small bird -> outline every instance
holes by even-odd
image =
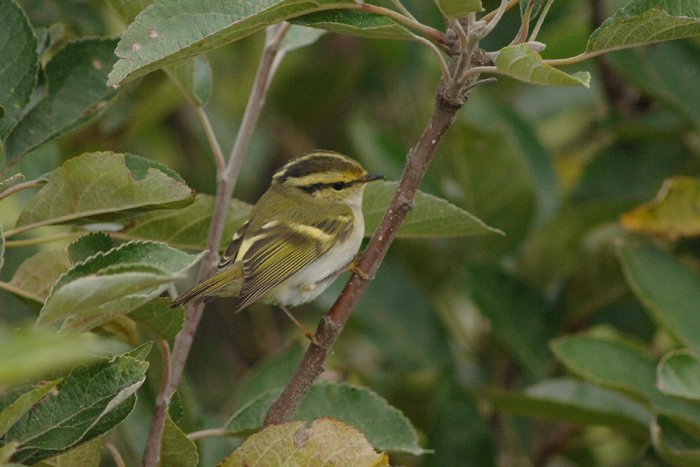
[[[218,272],[214,276],[179,296],[170,306],[174,307],[200,301],[209,296],[238,296],[234,311],[238,312],[255,301],[279,306],[313,342],[313,335],[301,325],[286,308],[297,306],[315,299],[342,273],[349,270],[366,277],[354,264],[364,235],[364,220],[362,210],[363,193],[366,183],[386,177],[379,174],[369,174],[357,161],[336,152],[318,150],[290,160],[273,175],[271,186],[255,205],[248,219],[235,234],[218,264]]]

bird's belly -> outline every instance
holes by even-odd
[[[344,242],[336,245],[317,260],[306,266],[290,278],[269,291],[262,297],[261,302],[293,307],[310,301],[316,298],[334,282],[338,275],[337,273],[345,269],[354,258],[360,247],[365,226],[361,225],[359,230],[356,225],[349,238]]]

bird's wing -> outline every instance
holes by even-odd
[[[224,268],[233,262],[236,258],[238,254],[239,249],[247,231],[249,226],[249,222],[247,219],[244,223],[234,235],[232,238],[232,240],[221,257],[219,263],[217,267],[220,270]]]
[[[343,240],[352,229],[353,217],[347,216],[342,218],[326,219],[316,223],[283,223],[274,221],[264,225],[254,237],[245,240],[240,248],[244,249],[242,260],[245,280],[236,307],[236,312],[244,308],[274,287],[280,284],[327,252],[333,246]]]

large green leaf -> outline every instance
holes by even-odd
[[[570,75],[543,62],[541,56],[535,52],[525,43],[500,49],[495,63],[499,73],[527,83],[552,86],[589,86],[590,76],[589,72],[580,72]]]
[[[0,438],[2,438],[13,425],[27,412],[37,403],[56,387],[61,380],[56,380],[42,385],[23,393],[8,405],[6,400],[7,398],[3,396],[2,405],[8,406],[0,410]]]
[[[308,13],[319,10],[321,6],[339,3],[339,0],[317,0],[313,2],[306,0],[260,0],[241,2],[234,2],[219,0],[204,2],[197,0],[160,0],[140,14],[124,33],[115,52],[119,59],[109,76],[109,86],[118,86],[136,77],[237,40],[262,29],[266,26]]]
[[[57,455],[104,433],[122,421],[132,409],[135,402],[135,393],[144,381],[148,363],[126,354],[83,367],[72,370],[58,386],[57,394],[51,394],[26,413],[10,428],[5,439],[19,441],[19,447],[12,461],[30,464]]]
[[[544,381],[529,387],[522,394],[494,388],[487,390],[488,397],[498,409],[508,412],[530,417],[584,424],[590,424],[612,426],[643,436],[648,436],[648,432],[653,416],[647,409],[638,403],[620,394],[589,383],[569,378],[561,378]]]
[[[609,55],[610,62],[623,77],[642,92],[657,99],[682,116],[696,127],[700,127],[700,93],[698,93],[698,83],[700,79],[700,52],[697,47],[687,41],[673,41],[656,44],[652,47],[638,48],[620,51]]]
[[[695,352],[696,356],[700,354],[700,321],[697,306],[700,301],[700,277],[678,259],[667,253],[648,245],[634,245],[627,243],[619,247],[618,251],[625,275],[630,286],[640,300],[660,325]]]
[[[100,467],[102,457],[103,441],[102,437],[97,437],[92,440],[78,446],[60,455],[51,457],[34,465],[37,467]]]
[[[111,320],[116,317],[130,312],[158,296],[164,289],[166,284],[182,277],[183,273],[205,254],[191,255],[156,242],[130,242],[105,253],[101,252],[83,262],[76,265],[59,279],[53,287],[37,321],[37,326],[46,326],[65,320],[61,329],[73,332],[86,331]]]
[[[490,227],[470,213],[440,198],[419,191],[416,195],[414,208],[408,215],[397,234],[398,237],[439,237],[460,236],[493,233],[504,234],[500,230]],[[374,182],[366,187],[364,196],[363,211],[365,222],[365,235],[369,236],[373,234],[380,222],[398,186],[398,182]]]
[[[417,455],[427,452],[418,445],[417,435],[410,422],[399,410],[389,405],[386,400],[368,389],[335,382],[319,382],[312,386],[307,396],[293,416],[293,420],[310,420],[323,417],[331,417],[354,427],[364,434],[375,449],[409,453]],[[282,388],[264,393],[240,409],[229,421],[224,429],[236,433],[247,433],[262,426],[266,412]]]
[[[42,145],[82,125],[97,116],[118,93],[105,85],[107,74],[116,60],[113,53],[117,41],[110,39],[83,39],[70,43],[54,55],[45,68],[45,74],[48,86],[48,94],[39,101],[21,120],[6,141],[6,155],[8,163],[14,163],[21,157]]]
[[[184,209],[174,210],[158,210],[147,213],[127,225],[125,230],[120,233],[120,237],[131,239],[145,239],[163,241],[174,247],[189,250],[203,250],[206,246],[206,242],[210,226],[214,203],[214,196],[198,194],[194,203]],[[230,242],[233,235],[246,220],[253,206],[233,198],[229,204],[222,240],[220,248],[225,249]]]
[[[194,193],[176,174],[162,165],[134,155],[99,152],[86,154],[69,160],[52,173],[47,184],[27,203],[17,222],[15,232],[23,231],[49,224],[84,224],[98,222],[119,222],[127,220],[143,212],[156,209],[184,207],[194,202]]]
[[[46,250],[38,253],[25,260],[18,268],[9,284],[11,286],[10,291],[16,296],[38,310],[42,307],[50,292],[51,288],[61,275],[68,271],[72,265],[68,254],[63,250]]]
[[[553,313],[546,301],[537,291],[514,277],[489,267],[479,267],[472,270],[470,287],[473,298],[479,309],[490,322],[495,336],[506,345],[534,379],[539,380],[545,378],[549,371],[547,362],[552,358],[547,343],[553,333],[551,322]]]
[[[700,4],[694,1],[678,0],[633,0],[605,21],[590,36],[586,52],[621,49],[649,43],[676,39],[700,34]]]
[[[4,111],[4,115],[0,114],[0,141],[4,140],[14,128],[25,107],[29,102],[33,91],[36,85],[39,67],[39,59],[37,51],[37,39],[27,17],[17,3],[13,0],[0,0],[0,64],[0,106]]]
[[[317,28],[339,33],[371,38],[413,40],[413,35],[408,29],[389,18],[368,12],[355,10],[335,10],[331,11],[321,11],[308,14],[291,20],[292,24]]]
[[[146,328],[148,331],[162,339],[167,340],[174,338],[182,328],[185,318],[185,309],[177,306],[174,310],[169,307],[171,300],[163,298],[158,298],[141,306],[128,314],[128,317]]]
[[[187,436],[176,424],[172,419],[169,413],[166,413],[166,417],[164,429],[161,441],[161,456],[159,465],[170,467],[196,467],[199,463],[199,455],[194,441],[190,440]]]
[[[575,373],[591,382],[627,395],[644,404],[655,414],[668,416],[690,428],[700,435],[700,407],[692,403],[662,393],[656,386],[656,365],[650,358],[628,343],[618,340],[606,339],[588,336],[558,338],[552,342],[552,349],[559,360]]]
[[[696,356],[686,351],[673,351],[664,356],[658,367],[658,387],[663,393],[691,399],[700,400],[700,363]]]

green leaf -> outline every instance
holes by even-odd
[[[541,56],[529,48],[527,44],[518,44],[520,45],[506,47],[500,50],[495,62],[497,68],[499,73],[530,84],[535,84],[551,86],[582,86],[589,87],[590,75],[588,72],[580,72],[570,75],[562,71],[544,63]]]
[[[449,18],[461,18],[473,12],[479,12],[484,11],[480,0],[434,0],[434,1],[443,14]]]
[[[58,335],[54,332],[35,330],[11,331],[0,327],[0,384],[5,385],[14,384],[46,376],[59,370],[93,359],[96,352],[105,350],[103,344],[93,335],[70,336]]]
[[[136,359],[127,355],[123,355],[72,370],[58,386],[58,393],[50,395],[22,417],[7,433],[6,439],[20,441],[20,447],[12,460],[29,464],[54,456],[96,437],[111,429],[128,415],[135,401],[135,392],[143,384],[148,363]]]
[[[414,40],[411,31],[389,18],[368,12],[356,10],[330,10],[311,13],[291,20],[293,24],[323,29],[328,31],[369,38],[386,39]]]
[[[68,271],[72,265],[68,254],[63,250],[46,250],[38,253],[25,260],[18,268],[9,284],[11,287],[10,292],[19,298],[38,310],[42,307],[50,292],[51,288],[61,275]]]
[[[99,467],[101,463],[102,447],[103,441],[102,437],[98,437],[66,452],[60,455],[52,457],[34,465],[37,467]]]
[[[570,378],[561,378],[544,381],[529,387],[522,394],[495,388],[488,389],[487,396],[499,410],[529,417],[583,424],[605,425],[632,432],[642,437],[648,436],[649,427],[653,416],[647,409],[638,403],[622,395],[595,385]]]
[[[237,40],[260,30],[269,25],[318,10],[321,5],[340,3],[340,0],[318,0],[312,3],[305,0],[261,0],[254,2],[201,2],[197,0],[162,0],[147,8],[123,34],[115,52],[119,59],[109,76],[108,86],[119,86],[130,80],[159,68],[205,52]]]
[[[381,397],[368,389],[351,386],[345,383],[329,382],[318,382],[312,386],[306,398],[294,415],[292,420],[310,420],[323,417],[331,417],[354,427],[364,434],[369,442],[375,449],[410,453],[415,455],[424,454],[426,451],[419,447],[417,435],[409,420],[397,409],[391,406]],[[262,394],[239,410],[229,421],[224,428],[228,431],[246,433],[261,426],[267,410],[282,389],[275,389]]]
[[[650,234],[660,234],[672,238],[676,238],[684,236],[700,236],[700,183],[697,179],[689,177],[675,177],[665,181],[656,198],[622,215],[621,220],[622,225],[629,230]]]
[[[126,228],[119,236],[130,239],[145,239],[162,241],[176,248],[190,250],[205,250],[214,204],[214,197],[209,195],[197,194],[193,204],[183,209],[175,210],[156,210],[145,214],[126,226]],[[245,221],[253,206],[233,198],[230,202],[220,248],[222,250],[227,247],[235,233]]]
[[[203,55],[198,56],[172,64],[164,68],[164,69],[193,107],[200,107],[205,105],[208,101],[212,91],[213,83],[212,71],[208,61]]]
[[[652,441],[654,447],[661,457],[675,467],[695,467],[700,465],[700,439],[690,434],[679,425],[667,417],[660,416],[655,419],[651,427]]]
[[[7,179],[1,182],[0,183],[0,194],[18,184],[23,182],[25,179],[24,174],[18,173]]]
[[[295,345],[280,355],[264,361],[256,365],[249,373],[248,377],[239,385],[236,399],[237,407],[240,407],[248,403],[270,388],[276,388],[283,387],[289,380],[292,376],[296,368],[300,363],[305,352],[305,348],[301,345]]]
[[[74,333],[89,330],[118,316],[132,311],[156,297],[164,290],[166,284],[180,278],[185,271],[200,259],[203,254],[191,255],[169,247],[165,244],[152,242],[131,242],[105,253],[99,253],[84,262],[76,265],[56,282],[37,321],[37,326],[47,326],[65,319],[61,330],[69,330]]]
[[[558,338],[552,341],[552,349],[558,359],[572,371],[588,381],[622,393],[642,403],[657,415],[666,415],[690,427],[700,435],[700,407],[689,402],[661,393],[656,386],[656,364],[633,346],[621,340],[612,340],[587,336]]]
[[[199,456],[197,448],[194,441],[190,440],[182,430],[177,426],[168,413],[166,413],[166,417],[164,429],[161,442],[161,459],[159,465],[170,467],[196,467],[199,462]]]
[[[169,308],[171,300],[163,298],[158,298],[141,306],[128,314],[128,317],[147,329],[151,333],[162,339],[167,340],[174,338],[181,329],[184,323],[186,313],[184,307]]]
[[[483,401],[481,394],[477,397],[466,388],[462,379],[451,371],[447,374],[443,374],[434,383],[429,400],[420,400],[426,406],[433,426],[428,433],[428,444],[435,452],[425,457],[425,465],[433,466],[472,467],[494,467],[498,465],[497,437],[489,423],[483,416],[479,406]]]
[[[115,61],[114,52],[116,41],[111,39],[82,39],[68,44],[54,55],[45,67],[45,73],[49,93],[35,105],[21,120],[6,141],[6,157],[8,163],[16,163],[19,158],[46,143],[86,123],[100,114],[118,93],[105,85],[108,73]]]
[[[497,338],[513,351],[514,355],[536,380],[544,379],[549,372],[548,365],[551,355],[546,343],[553,334],[553,330],[549,324],[554,314],[547,302],[538,292],[514,277],[489,267],[477,267],[472,270],[471,279],[471,291],[473,298],[479,309],[490,322]]]
[[[149,5],[153,4],[154,0],[106,0],[117,12],[127,25],[132,23],[138,14],[142,11],[146,9]]]
[[[700,300],[700,279],[696,273],[672,255],[648,245],[639,245],[623,244],[617,249],[626,279],[636,295],[652,316],[666,331],[689,347],[696,355],[700,355],[700,320],[698,320],[697,305]]]
[[[15,231],[23,231],[49,224],[84,224],[98,222],[120,222],[134,217],[140,213],[155,209],[184,207],[194,202],[194,193],[187,185],[173,176],[161,165],[133,155],[98,152],[83,155],[69,160],[52,173],[47,184],[27,203],[18,220]]]
[[[414,208],[408,215],[396,236],[400,237],[439,237],[460,236],[493,233],[504,234],[499,230],[488,226],[476,217],[460,208],[440,198],[419,191],[416,195]],[[371,236],[379,224],[398,186],[398,182],[373,182],[366,187],[364,196],[363,211],[365,222],[365,236]]]
[[[536,216],[537,196],[535,181],[529,163],[506,131],[486,127],[458,119],[453,126],[454,131],[447,134],[442,144],[443,156],[434,160],[436,183],[450,201],[476,216],[488,225],[504,231],[506,236],[489,235],[475,237],[463,243],[468,246],[473,261],[497,262],[501,255],[514,249],[526,235]]]
[[[17,3],[12,0],[0,0],[0,64],[0,105],[4,110],[4,115],[0,114],[0,142],[4,140],[11,132],[21,117],[25,107],[29,102],[38,80],[39,60],[37,49],[37,39],[26,15]]]
[[[58,385],[61,380],[59,379],[42,385],[21,395],[0,412],[0,439],[4,436],[10,428],[13,425],[28,411]]]
[[[613,50],[632,47],[655,42],[671,40],[700,34],[700,6],[695,2],[690,2],[683,0],[633,0],[605,21],[591,34],[585,52],[591,52],[603,50]]]
[[[658,366],[658,387],[663,393],[689,399],[700,400],[700,362],[697,357],[689,352],[680,350],[667,353],[660,362]]]
[[[518,272],[521,277],[527,277],[530,282],[535,284],[541,288],[545,289],[566,279],[576,271],[580,269],[585,259],[585,254],[583,245],[586,234],[595,228],[616,221],[618,216],[629,208],[629,204],[602,202],[566,208],[560,212],[551,220],[529,236],[522,249],[519,259]]]
[[[0,448],[0,467],[13,467],[19,464],[9,464],[11,457],[15,454],[16,450],[19,445],[19,443],[15,441],[11,441],[6,444]]]
[[[105,253],[115,247],[116,247],[116,244],[112,238],[103,232],[94,232],[80,237],[68,245],[67,249],[71,262],[74,264],[82,262],[93,256],[99,252]]]
[[[316,420],[309,426],[302,422],[292,422],[280,425],[273,425],[250,437],[229,457],[219,465],[223,467],[266,466],[279,465],[310,466],[332,465],[338,467],[389,467],[389,459],[385,453],[379,454],[375,452],[361,433],[353,427],[329,418]]]
[[[289,29],[282,41],[279,47],[279,51],[285,53],[303,47],[310,45],[316,42],[326,31],[309,27],[296,25],[292,25]]]
[[[4,239],[2,226],[0,223],[0,270],[1,270],[4,263]]]

